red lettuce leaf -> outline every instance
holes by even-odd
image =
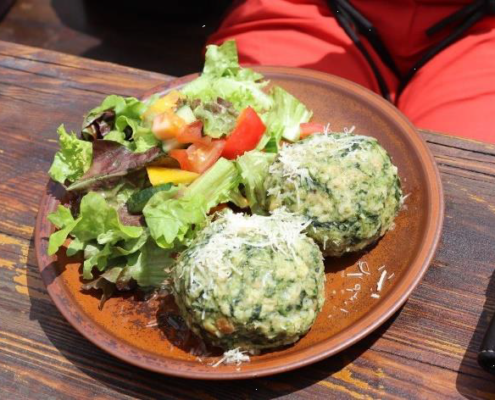
[[[68,187],[67,191],[93,189],[109,183],[117,181],[128,174],[136,171],[152,164],[157,164],[173,168],[178,168],[179,166],[177,161],[163,153],[160,148],[154,147],[143,153],[135,153],[129,150],[124,146],[114,141],[100,140],[93,141],[93,160],[90,169],[78,180]]]
[[[82,131],[81,135],[84,140],[92,141],[96,140],[101,139],[107,134],[114,128],[116,116],[115,111],[111,110],[108,110],[103,112],[95,117],[90,121],[86,121]]]

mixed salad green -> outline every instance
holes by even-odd
[[[112,95],[85,116],[80,134],[67,132],[63,124],[58,130],[60,148],[49,171],[50,178],[66,187],[70,200],[47,217],[58,230],[50,236],[48,252],[55,255],[67,243],[66,253],[70,256],[80,253],[84,254],[83,278],[87,283],[84,288],[100,289],[104,291],[103,302],[116,290],[126,290],[138,286],[144,288],[159,288],[170,275],[176,256],[185,249],[205,223],[208,214],[227,204],[255,213],[264,214],[265,191],[263,184],[270,165],[284,141],[295,142],[305,135],[323,131],[322,125],[309,123],[312,113],[304,104],[280,87],[271,87],[260,73],[239,66],[235,41],[229,41],[220,46],[208,46],[202,74],[179,90],[173,90],[162,96],[156,96],[144,101]]]

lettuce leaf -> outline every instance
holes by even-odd
[[[123,268],[136,263],[128,260],[135,260],[146,245],[149,251],[153,250],[153,254],[157,253],[152,245],[147,244],[150,238],[149,231],[141,227],[123,225],[120,221],[117,210],[108,204],[104,198],[98,193],[90,192],[82,198],[79,217],[74,219],[69,209],[63,206],[59,206],[56,211],[47,217],[60,230],[52,234],[49,239],[49,254],[55,254],[65,241],[69,235],[73,238],[67,252],[70,257],[80,251],[84,250],[83,279],[93,279],[92,269],[96,266],[100,272],[117,265]],[[154,272],[145,279],[151,280],[151,276],[158,276],[159,272]],[[145,262],[141,259],[139,268],[143,268]],[[146,262],[151,263],[149,256]],[[137,272],[130,277],[136,277]]]
[[[117,246],[113,247],[109,262],[116,259],[120,256],[127,256],[123,258],[119,260],[126,260],[120,262],[118,267],[112,267],[111,271],[120,268],[120,273],[115,272],[104,278],[113,283],[119,283],[120,287],[129,286],[130,279],[134,279],[141,287],[160,287],[170,275],[170,271],[174,261],[173,255],[176,249],[166,250],[159,247],[150,236],[148,230],[145,230],[143,235],[138,239],[126,243],[127,249]]]
[[[120,211],[122,209],[127,209],[126,204],[131,197],[142,190],[149,184],[148,181],[146,170],[143,169],[123,177],[119,182],[112,186],[106,188],[102,188],[94,191],[102,195],[105,199],[108,205]]]
[[[112,142],[116,142],[128,148],[132,151],[132,149],[130,149],[133,144],[127,140],[126,141],[125,135],[126,137],[125,133],[117,130],[112,130],[106,134],[103,138],[104,140]]]
[[[220,97],[232,103],[234,107],[237,111],[241,111],[246,107],[250,106],[258,112],[262,112],[272,107],[273,101],[270,96],[262,90],[268,82],[244,81],[235,77],[231,77],[211,78],[203,75],[198,78],[187,85],[182,92],[191,100],[198,99],[205,103],[212,103],[216,98]]]
[[[87,127],[92,122],[102,113],[109,110],[113,110],[115,113],[117,118],[120,116],[125,116],[132,119],[140,119],[141,115],[146,111],[147,106],[136,98],[130,97],[125,98],[117,95],[110,95],[105,98],[100,105],[90,110],[84,120],[83,127]]]
[[[91,110],[86,117],[83,124],[82,136],[88,140],[94,140],[103,139],[117,142],[124,145],[134,152],[144,152],[159,145],[160,141],[154,136],[148,123],[141,118],[148,107],[148,105],[132,97],[125,98],[120,96],[112,95],[104,99],[101,105]]]
[[[204,68],[203,69],[203,74],[211,77],[234,76],[238,74],[240,67],[238,61],[238,56],[236,42],[232,40],[226,41],[220,46],[213,45],[207,46]]]
[[[233,107],[232,103],[227,102],[220,98],[219,98],[213,103],[201,104],[194,109],[194,115],[203,122],[203,130],[204,134],[214,138],[219,138],[231,132],[235,128],[238,116],[238,112]]]
[[[300,124],[308,122],[312,116],[312,111],[308,110],[306,106],[295,97],[280,87],[275,87],[271,90],[271,94],[274,101],[274,105],[270,111],[261,116],[267,128],[263,137],[260,141],[257,147],[260,150],[264,149],[268,152],[278,152],[280,144],[282,138],[292,142],[299,140],[300,132]]]
[[[111,244],[109,242],[103,246],[99,246],[92,243],[88,243],[84,249],[84,256],[85,260],[83,264],[83,279],[89,279],[93,278],[92,269],[96,266],[99,271],[104,271],[108,264],[108,259],[112,252]]]
[[[84,242],[77,240],[79,239],[73,238],[69,244],[70,245],[67,247],[66,256],[71,257],[78,253],[79,251],[83,251],[85,246]]]
[[[122,243],[117,243],[113,248],[113,256],[116,257],[123,256],[127,256],[132,254],[138,251],[143,247],[150,237],[148,229],[145,229],[140,237],[135,239],[131,239]]]
[[[165,280],[170,278],[171,274],[171,269],[176,260],[172,257],[173,253],[173,250],[165,250],[158,246],[156,244],[152,239],[149,239],[139,253],[135,253],[134,257],[130,259],[128,265],[124,270],[123,275],[132,277],[140,287],[159,287],[163,284]]]
[[[165,250],[157,246],[152,239],[149,238],[149,234],[145,234],[138,241],[140,246],[127,257],[116,259],[106,259],[107,265],[107,269],[97,278],[82,285],[82,290],[98,290],[102,291],[99,308],[102,309],[106,300],[117,290],[129,290],[133,288],[132,282],[134,281],[142,288],[158,288],[164,285],[170,277],[172,267],[175,261],[173,257],[174,253],[170,250]],[[98,257],[96,251],[93,257]],[[99,260],[104,260],[101,255]]]
[[[169,199],[168,192],[158,192],[151,198],[143,209],[143,213],[150,231],[151,235],[159,246],[163,248],[173,248],[176,241],[182,242],[186,236],[192,229],[194,224],[200,224],[206,218],[206,202],[203,196],[197,196],[193,198]]]
[[[154,134],[150,128],[145,127],[137,125],[136,128],[133,128],[133,132],[134,146],[130,148],[138,153],[142,153],[147,151],[152,148],[159,146],[162,142],[156,138]]]
[[[99,306],[99,310],[102,310],[106,301],[112,296],[115,291],[116,287],[116,283],[123,269],[122,267],[115,267],[109,269],[102,274],[96,279],[90,282],[86,283],[81,286],[82,290],[98,290],[102,291]]]
[[[143,209],[143,214],[150,231],[151,235],[158,245],[163,248],[172,248],[194,235],[195,229],[205,221],[207,212],[218,204],[230,201],[236,195],[240,180],[240,176],[234,164],[226,159],[220,158],[214,165],[189,186],[183,190],[181,198],[170,198],[168,192],[164,191],[154,194]]]
[[[264,206],[266,199],[266,190],[264,186],[264,182],[268,175],[270,165],[274,162],[276,155],[272,153],[267,153],[254,150],[249,152],[248,152],[237,158],[235,162],[240,174],[245,193],[248,200],[251,211],[256,214],[266,214]]]
[[[207,211],[221,203],[231,201],[232,194],[237,191],[241,180],[240,175],[234,163],[221,157],[213,166],[204,173],[183,191],[183,198],[192,198],[203,195],[205,203],[205,207]]]
[[[127,226],[121,224],[118,214],[116,209],[107,204],[103,196],[94,192],[90,192],[81,199],[79,221],[71,232],[71,235],[83,242],[87,242],[91,240],[96,240],[99,244],[114,243],[120,240],[134,239],[140,237],[143,233],[143,227]]]
[[[56,211],[48,215],[48,220],[56,226],[59,230],[50,235],[49,239],[48,250],[48,254],[51,255],[55,254],[58,250],[64,243],[70,233],[74,228],[80,220],[80,219],[75,220],[72,215],[70,209],[63,206],[59,205]]]
[[[63,184],[67,181],[73,182],[81,177],[90,168],[92,159],[92,144],[88,142],[78,139],[74,132],[69,133],[66,132],[64,125],[61,125],[57,130],[59,137],[60,150],[55,154],[53,162],[48,172],[50,177],[55,181]]]
[[[160,141],[155,136],[149,126],[144,126],[140,117],[134,118],[125,115],[121,115],[116,118],[115,127],[117,130],[125,135],[126,129],[130,128],[132,132],[132,142],[128,142],[130,149],[138,153],[146,152],[148,150],[159,145]],[[109,140],[108,135],[105,139]]]
[[[126,240],[138,238],[143,234],[143,228],[134,226],[125,226],[120,222],[117,210],[109,205],[107,203],[103,196],[94,192],[90,192],[82,198],[80,206],[80,213],[77,219],[74,219],[69,209],[63,206],[59,205],[56,211],[48,216],[49,221],[53,223],[60,230],[51,235],[49,239],[49,248],[48,253],[51,255],[55,254],[67,238],[69,234],[73,237],[77,239],[78,243],[86,243],[94,240],[98,244],[116,243],[121,240]]]
[[[93,279],[92,270],[95,266],[101,271],[106,271],[103,277],[110,282],[115,283],[119,276],[114,269],[119,267],[121,272],[125,271],[130,266],[134,264],[136,259],[147,243],[150,239],[149,231],[145,229],[140,237],[133,239],[118,242],[113,245],[109,243],[101,245],[93,241],[87,242],[84,249],[83,279]],[[129,276],[125,279],[121,279],[121,288],[129,287],[129,280],[133,276]],[[107,273],[109,270],[113,270],[113,273]],[[72,240],[77,242],[77,239]]]
[[[201,76],[189,83],[182,89],[182,93],[185,94],[190,101],[198,99],[205,103],[212,103],[219,97],[230,102],[238,112],[249,106],[253,107],[256,111],[261,112],[270,109],[273,103],[272,99],[263,89],[268,83],[268,81],[259,81],[264,77],[250,69],[240,67],[238,61],[237,50],[235,41],[226,41],[220,46],[211,45],[207,47],[205,62],[205,66]]]

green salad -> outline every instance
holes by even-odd
[[[263,184],[268,168],[284,140],[295,141],[299,139],[301,123],[310,121],[312,112],[296,98],[278,86],[268,88],[269,83],[260,73],[239,66],[235,41],[229,41],[220,46],[208,46],[204,68],[201,76],[179,89],[141,101],[135,98],[110,95],[85,116],[80,133],[68,132],[62,124],[58,130],[60,148],[48,173],[53,180],[65,186],[71,198],[70,204],[62,205],[47,218],[59,229],[50,236],[48,253],[55,254],[69,240],[66,251],[69,256],[84,253],[83,277],[88,283],[84,287],[103,289],[107,295],[113,290],[125,290],[136,286],[152,288],[161,286],[170,275],[175,259],[207,222],[208,216],[218,205],[232,204],[241,209],[264,214],[264,194]]]

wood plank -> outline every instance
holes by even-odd
[[[79,59],[0,42],[0,130],[0,205],[0,366],[0,398],[12,399],[55,398],[237,398],[241,396],[248,398],[432,398],[495,398],[495,380],[476,365],[476,354],[489,319],[495,311],[495,250],[493,246],[495,219],[495,147],[431,133],[424,133],[441,171],[446,201],[446,219],[440,247],[434,261],[422,282],[402,310],[381,328],[359,343],[338,355],[311,366],[286,374],[243,382],[204,382],[165,377],[127,365],[99,350],[76,332],[59,313],[49,298],[38,273],[32,240],[34,219],[46,181],[46,172],[56,149],[55,130],[60,120],[66,121],[69,128],[77,129],[83,112],[99,102],[105,93],[118,92],[127,95],[135,95],[169,78],[165,76],[86,60],[82,69]],[[113,79],[105,79],[111,72]]]
[[[149,82],[162,83],[165,76],[151,72],[144,72],[131,68],[123,67],[110,63],[96,62],[65,54],[50,52],[35,48],[10,44],[6,42],[0,41],[0,68],[2,68],[2,75],[10,73],[2,83],[26,83],[20,88],[31,87],[31,82],[41,85],[41,88],[48,88],[56,95],[56,87],[75,89],[81,92],[87,91],[106,95],[110,87],[116,94],[127,95],[141,93],[154,85]],[[119,72],[115,74],[115,68],[119,68]]]

